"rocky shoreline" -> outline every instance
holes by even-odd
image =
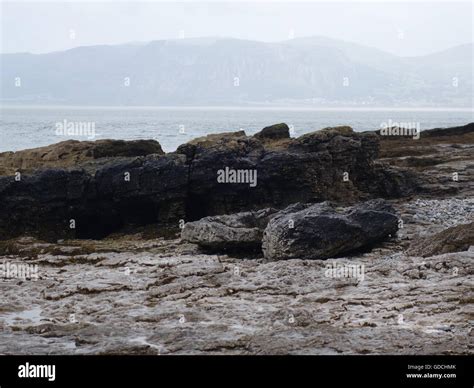
[[[165,154],[156,141],[127,142],[107,140],[99,142],[65,142],[39,149],[0,154],[0,264],[12,272],[13,265],[36,271],[36,276],[4,276],[0,284],[4,297],[0,307],[0,354],[381,354],[472,354],[472,319],[474,188],[474,123],[462,127],[424,131],[418,140],[407,137],[385,137],[373,132],[355,133],[348,127],[329,128],[291,139],[286,124],[277,124],[249,137],[242,132],[211,135],[184,144],[174,153]],[[257,184],[218,181],[217,172],[227,167],[242,171],[257,170]]]
[[[408,169],[381,163],[376,158],[379,151],[379,139],[375,133],[354,133],[350,127],[328,128],[291,139],[286,123],[265,128],[254,136],[246,136],[243,131],[208,136],[196,139],[179,147],[176,152],[164,154],[156,141],[138,145],[132,142],[127,158],[123,142],[115,141],[97,145],[91,143],[81,146],[90,148],[86,153],[79,145],[71,141],[27,152],[0,154],[0,159],[9,167],[10,175],[0,178],[0,236],[13,237],[29,233],[51,240],[62,238],[102,238],[127,226],[157,224],[163,229],[171,227],[178,228],[180,221],[189,222],[207,216],[274,207],[280,209],[297,202],[310,203],[332,200],[347,204],[374,198],[395,198],[412,194],[422,189],[415,175]],[[219,181],[219,173],[230,170],[245,177],[256,175],[258,182]]]

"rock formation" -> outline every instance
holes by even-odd
[[[474,222],[459,225],[444,230],[435,234],[420,238],[412,242],[407,253],[413,256],[422,256],[424,257],[438,255],[446,253],[459,252],[468,250],[470,246],[474,246]]]
[[[378,151],[378,136],[370,133],[355,133],[348,127],[329,128],[307,134],[295,139],[289,138],[286,125],[278,124],[250,137],[243,132],[226,133],[199,138],[179,147],[177,151],[163,155],[157,143],[100,142],[84,144],[68,142],[49,147],[48,152],[42,156],[40,151],[29,150],[27,155],[19,154],[3,155],[4,165],[12,167],[24,166],[27,170],[19,180],[11,174],[0,178],[0,235],[4,238],[27,232],[46,237],[87,237],[100,238],[127,225],[166,224],[177,227],[179,220],[192,221],[206,216],[262,209],[268,207],[282,208],[296,202],[306,203],[332,200],[350,204],[362,199],[398,197],[416,192],[418,183],[413,175],[403,170],[381,165],[375,161]],[[226,168],[255,174],[258,179],[255,186],[245,183],[220,183],[217,179],[218,172]],[[53,166],[70,167],[72,161],[77,161],[74,168],[58,168],[27,173],[39,159],[50,159]],[[92,166],[89,159],[100,158],[101,164]],[[64,149],[71,149],[72,154],[68,156],[61,153]]]
[[[271,217],[275,214],[276,210],[271,208],[259,211],[243,212],[230,215],[225,215],[205,217],[198,221],[186,223],[182,231],[181,236],[182,240],[188,242],[197,244],[204,248],[212,250],[221,251],[253,250],[255,249],[260,250],[262,242],[263,232]]]
[[[246,212],[229,215],[206,217],[198,221],[185,224],[181,234],[183,241],[197,244],[204,248],[222,252],[239,249],[262,249],[262,241],[264,257],[271,260],[300,258],[307,259],[324,259],[372,245],[396,233],[398,226],[398,219],[392,206],[381,199],[366,202],[350,208],[339,209],[327,202],[315,204],[294,204],[279,212],[272,209],[264,209],[258,212]]]
[[[325,259],[339,255],[349,253],[360,248],[373,245],[396,233],[398,228],[398,219],[393,208],[385,201],[380,199],[363,203],[347,209],[338,209],[325,202],[312,205],[306,205],[296,204],[275,215],[269,222],[264,232],[262,247],[265,258],[273,260],[286,259]]]
[[[85,165],[96,168],[115,159],[121,158],[141,156],[152,154],[164,154],[163,150],[158,142],[153,140],[136,140],[132,141],[116,140],[108,140],[86,141],[68,140],[48,146],[14,152],[6,152],[0,153],[0,175],[11,175],[18,171],[31,173],[36,170],[51,168],[71,168],[80,165]]]
[[[297,139],[286,138],[283,125],[279,136],[247,137],[242,133],[211,136],[182,145],[180,152],[163,155],[90,159],[73,167],[23,173],[18,183],[10,173],[0,179],[0,239],[17,234],[21,237],[0,241],[1,269],[22,265],[37,269],[38,282],[3,272],[2,304],[0,311],[0,354],[241,354],[408,354],[472,355],[472,312],[473,250],[466,249],[471,242],[474,207],[474,141],[473,130],[449,136],[450,128],[439,134],[414,140],[351,134],[347,129],[328,130]],[[310,249],[314,258],[319,242],[297,234],[297,230],[310,231],[311,222],[324,216],[315,209],[325,209],[330,219],[365,230],[371,238],[380,233],[381,241],[372,247],[372,242],[347,256],[318,260],[266,260],[246,252],[244,257],[219,252],[224,247],[248,247],[262,239],[270,214],[253,209],[251,201],[259,200],[258,210],[272,207],[264,204],[278,202],[277,238],[292,244],[304,257]],[[214,173],[222,167],[220,156],[236,164],[251,161],[274,169],[271,178],[258,170],[258,185],[250,191],[248,185],[220,184],[214,180],[198,182],[199,177],[205,178],[204,167]],[[380,144],[381,154],[361,167],[357,181],[351,173],[350,180],[323,187],[305,177],[305,168],[329,181],[334,168],[339,176],[343,166],[338,158],[366,160],[369,150]],[[187,220],[183,233],[193,242],[207,239],[219,254],[211,254],[181,239],[157,237],[157,225],[135,226],[156,221],[156,217]],[[27,235],[46,231],[70,227],[63,222],[75,211],[77,229],[73,235],[96,237],[123,226],[128,228],[99,240],[69,239],[49,242]],[[351,199],[411,193],[417,194],[384,201],[373,201],[350,208]],[[351,244],[329,228],[324,230],[316,223],[311,233],[331,237],[350,250]],[[194,223],[187,217],[213,211],[225,214],[228,208],[241,213],[207,217]],[[393,238],[383,239],[394,225],[392,205],[403,224]],[[356,147],[346,155],[337,154],[338,142]],[[303,183],[303,187],[273,185],[269,178],[282,182]],[[261,185],[272,189],[266,198],[254,195]],[[284,220],[294,224],[293,234],[283,235]],[[358,230],[349,228],[354,246],[360,243]],[[417,176],[423,187],[407,185],[410,176]],[[233,186],[240,195],[222,196],[228,186]],[[190,200],[191,195],[202,200],[202,211]],[[413,175],[407,175],[404,169],[385,167],[406,165]],[[306,198],[300,204],[288,205],[297,198]],[[131,172],[129,181],[124,180],[124,172]],[[460,176],[458,182],[452,179],[454,172]],[[328,198],[332,204],[316,203]],[[384,173],[390,181],[383,185]],[[245,244],[235,244],[245,236]],[[199,191],[190,184],[199,183]],[[429,157],[434,164],[425,163]]]

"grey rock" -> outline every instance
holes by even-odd
[[[269,208],[258,211],[244,212],[228,215],[205,217],[197,221],[186,223],[182,231],[181,236],[183,241],[197,244],[204,248],[223,251],[237,249],[259,249],[261,246],[261,242],[264,230],[271,216],[276,213],[275,209]]]
[[[425,257],[448,253],[468,250],[474,243],[474,222],[467,224],[463,224],[448,228],[438,233],[417,239],[412,242],[407,253],[413,256],[421,256]]]
[[[389,203],[381,199],[377,199],[360,204],[351,208],[339,209],[326,202],[312,205],[302,209],[298,209],[302,205],[294,206],[278,214],[270,220],[264,232],[262,246],[265,258],[273,260],[284,259],[325,259],[366,247],[381,241],[396,232],[398,228],[398,219],[394,210]]]

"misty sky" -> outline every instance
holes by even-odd
[[[300,3],[274,2],[189,2],[181,3],[128,1],[111,3],[90,1],[60,2],[25,1],[1,1],[2,46],[0,52],[27,52],[40,53],[66,49],[82,45],[112,44],[139,41],[209,36],[230,37],[266,41],[276,41],[285,40],[292,36],[297,37],[319,35],[351,41],[379,48],[403,56],[426,54],[473,41],[473,6],[471,1],[422,2],[416,3],[403,1],[393,2],[304,2]]]

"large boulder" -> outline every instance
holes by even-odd
[[[288,259],[325,259],[357,250],[364,247],[368,247],[396,233],[398,229],[398,219],[393,208],[385,200],[377,199],[360,204],[353,207],[339,209],[327,202],[311,205],[294,205],[275,215],[269,222],[264,232],[262,246],[265,258],[273,260]]]
[[[258,211],[244,212],[228,215],[215,216],[205,217],[198,221],[186,223],[183,228],[181,235],[183,241],[197,244],[206,249],[219,251],[236,250],[252,250],[261,248],[261,243],[264,230],[270,218],[277,210],[269,208]]]
[[[263,128],[260,132],[257,133],[253,136],[261,140],[267,140],[271,141],[275,140],[288,139],[290,136],[289,129],[288,125],[284,123],[279,123],[281,124],[277,124]]]

